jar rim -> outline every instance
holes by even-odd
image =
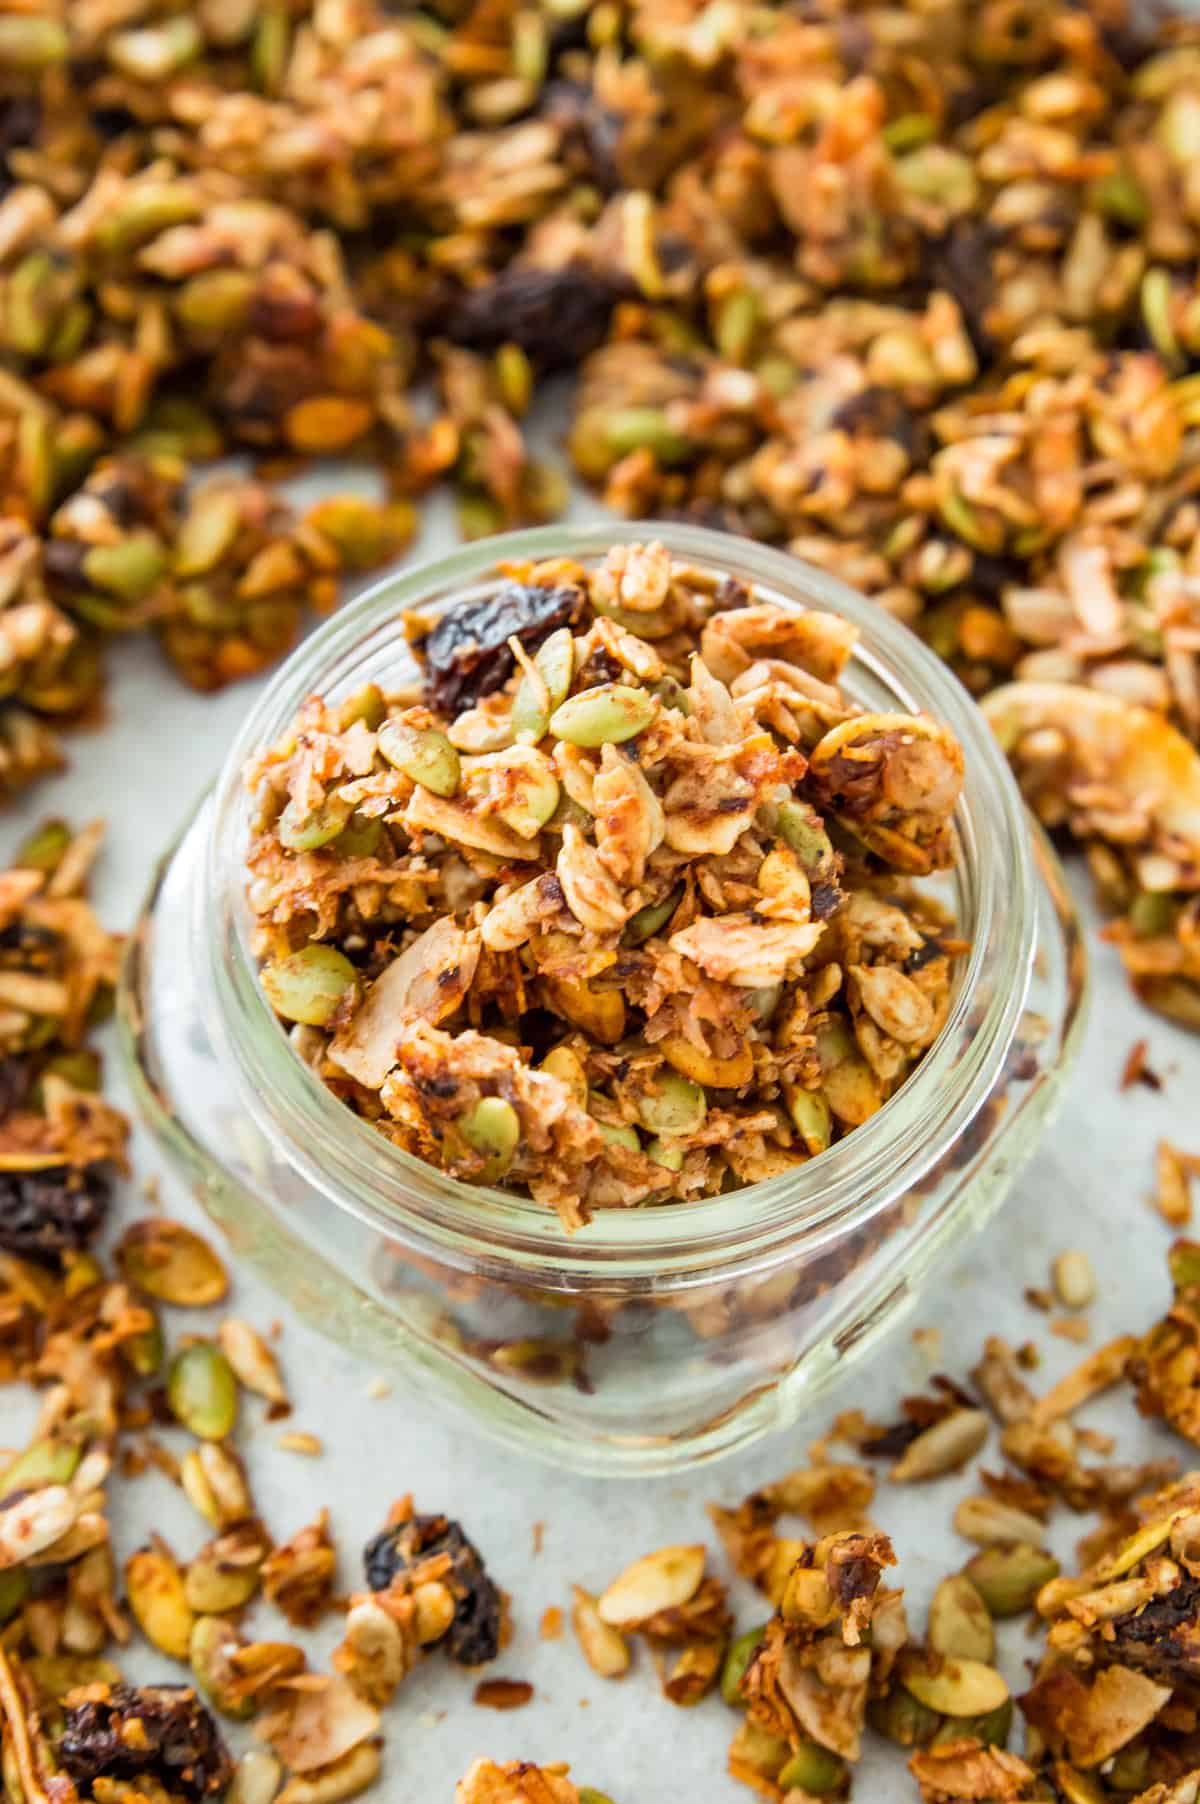
[[[700,1274],[711,1281],[714,1258],[729,1272],[755,1269],[801,1230],[808,1254],[870,1221],[910,1190],[965,1132],[1003,1071],[1025,1005],[1034,953],[1034,879],[1022,803],[1002,751],[968,692],[914,632],[839,580],[783,551],[709,529],[667,522],[615,522],[531,529],[487,539],[369,586],[307,639],[278,671],[246,718],[218,777],[208,836],[203,924],[225,1045],[247,1079],[246,1097],[259,1125],[335,1204],[371,1222],[383,1235],[465,1258],[546,1273],[547,1265],[569,1268],[573,1283],[591,1268],[600,1279]],[[586,1228],[568,1236],[553,1211],[528,1199],[451,1178],[391,1142],[334,1096],[294,1051],[262,992],[246,929],[243,852],[249,813],[243,770],[254,751],[280,737],[308,694],[355,686],[347,671],[383,645],[403,610],[432,605],[444,594],[492,579],[500,562],[565,557],[594,560],[615,544],[653,541],[692,565],[747,580],[765,599],[837,612],[860,629],[852,661],[891,690],[899,706],[933,715],[953,731],[964,748],[965,781],[955,819],[960,847],[959,888],[970,887],[972,944],[946,1023],[921,1062],[877,1113],[818,1157],[767,1180],[706,1200],[596,1211]]]

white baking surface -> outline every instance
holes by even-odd
[[[575,1779],[609,1793],[616,1804],[724,1804],[753,1796],[725,1775],[725,1750],[738,1718],[715,1696],[691,1711],[665,1702],[644,1649],[619,1684],[593,1676],[571,1636],[543,1641],[538,1626],[548,1605],[569,1611],[573,1581],[597,1591],[635,1555],[671,1541],[708,1541],[716,1570],[728,1576],[704,1510],[711,1498],[729,1503],[797,1463],[837,1409],[855,1404],[889,1421],[903,1392],[921,1389],[932,1368],[909,1338],[911,1328],[937,1326],[944,1338],[937,1369],[963,1377],[987,1332],[1037,1341],[1046,1354],[1038,1388],[1070,1368],[1086,1350],[1048,1335],[1046,1319],[1022,1300],[1026,1285],[1046,1286],[1051,1257],[1068,1246],[1085,1249],[1101,1279],[1090,1344],[1147,1324],[1165,1308],[1167,1229],[1149,1207],[1156,1138],[1165,1134],[1200,1152],[1200,1042],[1139,1009],[1128,994],[1114,954],[1092,936],[1094,995],[1085,1043],[1058,1123],[990,1227],[874,1359],[812,1417],[747,1454],[683,1477],[633,1482],[577,1478],[508,1454],[395,1381],[384,1399],[368,1394],[375,1372],[306,1327],[250,1273],[236,1272],[230,1307],[262,1327],[280,1323],[279,1352],[296,1407],[290,1426],[320,1435],[325,1453],[315,1460],[282,1451],[257,1399],[244,1406],[239,1436],[261,1511],[274,1536],[284,1539],[328,1506],[345,1591],[361,1583],[360,1551],[395,1497],[411,1490],[419,1508],[458,1517],[513,1600],[514,1639],[487,1673],[532,1681],[535,1700],[521,1711],[500,1715],[471,1702],[478,1676],[431,1657],[402,1687],[387,1714],[383,1780],[371,1795],[393,1804],[451,1804],[455,1783],[475,1756],[570,1761]],[[42,785],[0,828],[2,864],[32,821],[53,812],[77,822],[104,815],[110,832],[93,890],[102,919],[115,929],[131,924],[155,861],[218,766],[256,691],[251,683],[205,698],[180,687],[148,643],[114,648],[106,727],[70,740],[71,771]],[[956,1498],[972,1488],[969,1477],[911,1489],[880,1484],[874,1518],[893,1538],[914,1624],[921,1630],[931,1585],[973,1551],[949,1527]],[[159,1473],[115,1484],[113,1518],[122,1559],[155,1528],[186,1558],[207,1538],[201,1521]],[[204,1216],[143,1133],[137,1134],[135,1179],[114,1208],[116,1225],[147,1210],[139,1186],[155,1176],[170,1212],[204,1228]],[[1188,1449],[1138,1418],[1127,1395],[1121,1394],[1081,1418],[1118,1433],[1121,1459]],[[915,1799],[901,1752],[872,1738],[854,1787],[859,1804]],[[1164,1090],[1118,1092],[1119,1073],[1130,1046],[1143,1035]],[[19,1445],[32,1411],[27,1391],[0,1391],[0,1444]],[[415,556],[440,555],[456,542],[447,506],[433,503]],[[1033,1646],[1020,1624],[1005,1631],[1003,1665],[1018,1690]],[[141,1644],[124,1662],[135,1678],[184,1676]],[[740,1583],[733,1588],[740,1628],[765,1616],[763,1599]],[[1090,1519],[1062,1516],[1051,1539],[1064,1558]],[[265,1606],[251,1622],[266,1637],[292,1636],[283,1620]],[[206,1312],[169,1312],[171,1334],[206,1328]],[[333,1620],[307,1643],[319,1660],[339,1637]],[[573,517],[597,518],[601,510],[580,498]],[[1076,867],[1071,882],[1086,906],[1086,876]],[[544,1524],[540,1554],[534,1551],[534,1523]]]

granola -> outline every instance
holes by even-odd
[[[863,713],[837,688],[855,633],[840,617],[761,604],[740,584],[676,565],[654,544],[617,547],[595,568],[561,559],[507,570],[494,593],[411,624],[423,688],[307,702],[286,740],[255,755],[246,773],[255,814],[246,872],[264,991],[300,1054],[332,1092],[396,1144],[463,1179],[520,1187],[576,1228],[594,1208],[700,1197],[776,1175],[814,1156],[872,1115],[917,1065],[947,1016],[960,942],[941,904],[916,881],[951,864],[963,755],[952,735],[925,716]]]

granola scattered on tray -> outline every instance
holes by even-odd
[[[654,544],[616,547],[594,568],[563,560],[512,569],[489,595],[411,624],[424,686],[386,696],[373,687],[339,704],[310,699],[287,739],[250,762],[255,824],[246,867],[264,990],[302,1056],[337,1096],[400,1146],[461,1178],[521,1187],[575,1228],[594,1208],[700,1197],[776,1175],[812,1157],[875,1113],[920,1060],[946,1018],[959,942],[941,904],[914,882],[951,864],[963,754],[951,734],[925,716],[863,713],[837,687],[856,635],[840,617],[761,604],[742,585],[677,565]]]
[[[706,1571],[707,1554],[702,1544],[667,1546],[641,1557],[617,1577],[597,1599],[576,1587],[573,1621],[588,1664],[602,1677],[621,1677],[629,1663],[628,1636],[642,1636],[652,1650],[665,1696],[674,1704],[688,1706],[698,1703],[716,1684],[722,1668],[731,1621],[724,1584]]]

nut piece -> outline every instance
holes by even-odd
[[[930,1605],[927,1635],[929,1646],[938,1655],[989,1663],[995,1656],[995,1632],[988,1604],[968,1574],[951,1574],[939,1582]]]
[[[666,1547],[641,1557],[613,1581],[598,1600],[597,1609],[601,1622],[613,1627],[637,1624],[658,1613],[685,1605],[697,1591],[704,1576],[706,1550],[703,1545],[680,1545]]]
[[[593,1671],[603,1678],[619,1678],[627,1672],[630,1662],[629,1646],[620,1633],[601,1618],[595,1597],[578,1586],[574,1586],[571,1621],[582,1650]]]

